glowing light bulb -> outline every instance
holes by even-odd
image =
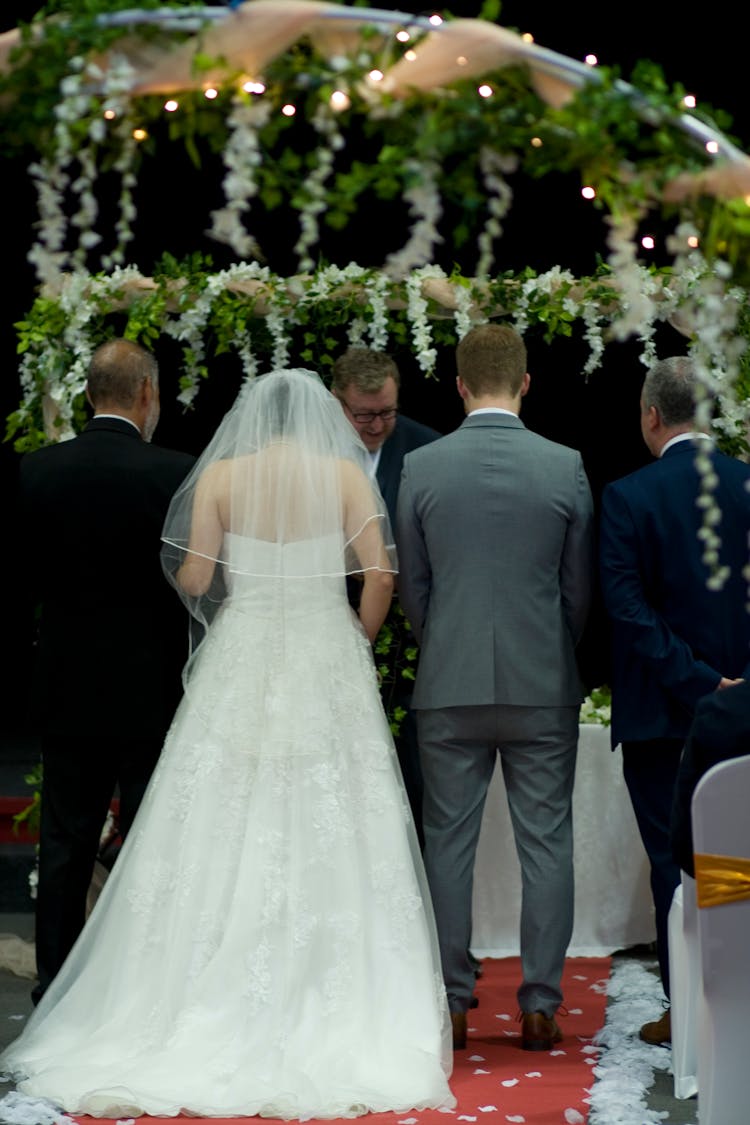
[[[383,72],[377,69],[373,69],[375,70],[370,71],[368,77],[373,82],[379,82],[383,80],[384,76]]]
[[[432,26],[437,27],[442,25],[443,21],[442,17],[436,13],[429,16],[429,22]]]
[[[281,113],[286,116],[291,117],[296,114],[296,107],[290,103],[286,103],[281,109]]]
[[[456,61],[459,66],[463,66],[467,65],[468,59],[462,55],[457,57]]]
[[[403,28],[396,33],[396,39],[400,42],[404,43],[409,41],[411,37],[409,32]]]
[[[403,56],[405,60],[410,62],[416,60],[417,56],[416,52],[412,49],[410,49],[405,52]]]
[[[525,43],[534,44],[534,38],[532,34],[528,32],[521,34],[521,38]]]
[[[588,200],[592,200],[596,197],[596,193],[595,189],[591,186],[587,185],[581,189],[581,193],[584,198]]]
[[[655,241],[653,237],[649,235],[644,235],[641,240],[641,244],[644,249],[651,250],[655,249]]]
[[[179,107],[179,103],[173,99],[169,99],[164,105],[164,110],[171,113],[176,111]]]
[[[697,248],[699,245],[699,241],[698,237],[694,235],[690,235],[687,239],[688,245],[692,248]]]
[[[697,103],[694,95],[686,94],[682,100],[685,107],[690,108],[695,108]]]
[[[109,108],[104,110],[103,115],[106,120],[110,121],[116,119],[116,113],[114,109]]]
[[[249,80],[243,84],[242,88],[246,93],[250,93],[258,95],[264,93],[266,89],[265,85],[261,82]]]
[[[707,151],[712,154],[715,154],[719,152],[719,146],[718,142],[712,140],[707,142],[705,146]]]
[[[494,92],[491,86],[484,84],[478,87],[478,94],[484,98],[488,98],[492,96]]]
[[[144,129],[139,127],[134,129],[132,133],[133,138],[138,142],[145,140],[148,136],[148,132]]]
[[[542,147],[543,143],[542,139],[536,136],[531,139],[530,143],[531,143],[532,147],[538,148]]]
[[[590,53],[585,56],[584,61],[587,65],[592,66],[592,67],[598,65],[598,59],[596,55],[592,53]]]
[[[329,103],[334,110],[341,111],[349,108],[351,104],[350,96],[343,90],[334,90],[330,97]]]
[[[204,95],[208,100],[212,100],[218,97],[218,90],[213,87],[209,87],[204,91]]]

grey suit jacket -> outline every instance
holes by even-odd
[[[593,504],[580,453],[530,432],[516,416],[494,413],[469,416],[457,431],[406,455],[399,495],[397,522],[400,600],[421,647],[413,704],[416,709],[479,705],[556,706],[578,705],[583,697],[574,653],[589,607],[593,570]]]

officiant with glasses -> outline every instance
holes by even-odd
[[[404,458],[409,452],[441,437],[437,431],[401,413],[398,408],[400,373],[395,360],[387,353],[365,347],[351,347],[336,359],[333,366],[332,389],[368,451],[370,473],[377,483],[386,504],[391,524],[395,526],[398,493]],[[392,633],[395,655],[392,682],[382,684],[383,701],[388,712],[404,711],[395,740],[399,761],[419,840],[423,845],[422,810],[422,782],[415,719],[411,706],[413,681],[401,675],[398,657],[408,649],[416,647],[416,641],[400,608],[397,593],[386,622]],[[350,582],[350,595],[356,605],[357,587]]]
[[[390,520],[395,524],[397,499],[404,457],[409,452],[439,438],[439,432],[401,413],[398,406],[400,383],[400,372],[393,358],[386,353],[365,347],[351,347],[334,361],[331,389],[342,404],[345,414],[357,431],[370,456],[371,468],[387,507]]]

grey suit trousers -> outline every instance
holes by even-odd
[[[424,859],[436,917],[444,979],[451,1011],[467,1011],[476,981],[468,952],[471,939],[474,862],[485,801],[498,754],[502,768],[522,880],[520,932],[522,983],[517,993],[520,1010],[554,1014],[562,1000],[560,981],[573,925],[574,891],[572,819],[571,807],[578,738],[578,707],[525,707],[491,705],[419,710],[417,716],[421,764],[424,777]],[[509,856],[498,855],[497,864],[512,862]]]

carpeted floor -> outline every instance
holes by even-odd
[[[604,1024],[607,980],[611,963],[609,958],[576,958],[567,960],[563,985],[568,1013],[559,1020],[565,1039],[553,1052],[526,1052],[520,1048],[520,1026],[517,1020],[516,990],[520,979],[519,958],[483,961],[484,971],[477,989],[480,1005],[470,1013],[468,1049],[456,1053],[451,1086],[459,1104],[450,1114],[462,1122],[524,1123],[531,1125],[585,1125],[593,1068],[599,1052],[592,1039]],[[425,1111],[411,1115],[381,1114],[367,1116],[375,1125],[445,1125],[445,1112]],[[149,1122],[188,1123],[195,1125],[196,1118],[148,1118]],[[91,1125],[92,1118],[74,1118],[84,1125]],[[218,1119],[211,1119],[211,1125],[223,1125]]]
[[[696,1125],[697,1100],[674,1100],[669,1049],[646,1046],[637,1037],[638,1026],[661,1011],[661,989],[653,955],[647,950],[628,950],[610,958],[568,959],[563,983],[568,1013],[559,1020],[564,1036],[558,1054],[521,1052],[515,995],[519,971],[517,959],[484,960],[485,973],[479,984],[480,1007],[471,1013],[468,1050],[457,1052],[452,1086],[459,1105],[447,1115],[458,1121],[491,1125],[504,1125],[508,1122],[530,1125],[663,1125],[665,1117],[671,1125]],[[28,980],[0,971],[0,1047],[13,1040],[30,1008]],[[45,1115],[29,1118],[14,1102],[7,1085],[0,1083],[0,1124],[5,1125],[75,1125],[72,1119],[47,1106]],[[445,1125],[445,1114],[417,1113],[406,1115],[372,1115],[362,1120],[377,1125]],[[6,916],[4,929],[28,939],[32,931],[30,916]],[[143,1118],[145,1124],[179,1125],[180,1119]],[[94,1119],[80,1117],[80,1125],[94,1125]],[[210,1125],[222,1125],[214,1118]]]

